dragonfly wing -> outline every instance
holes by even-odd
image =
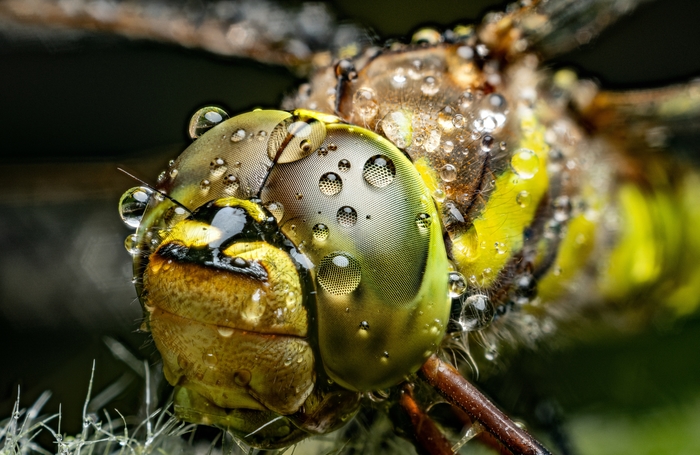
[[[326,6],[320,3],[303,3],[296,7],[283,7],[273,2],[248,0],[209,3],[165,1],[153,2],[140,2],[133,0],[118,3],[101,0],[77,0],[69,2],[50,0],[1,0],[0,5],[0,19],[27,24],[113,33],[131,38],[173,43],[190,48],[200,48],[219,55],[251,58],[262,62],[282,65],[294,68],[303,73],[313,66],[329,64],[331,56],[355,53],[368,34],[353,24],[338,24]]]

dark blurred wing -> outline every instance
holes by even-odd
[[[367,41],[365,32],[352,24],[338,24],[323,3],[302,3],[288,8],[265,0],[248,0],[205,2],[179,2],[172,0],[141,1],[79,0],[62,1],[50,0],[0,0],[0,21],[16,24],[10,26],[15,33],[33,34],[34,28],[19,30],[17,23],[21,24],[56,27],[72,30],[75,38],[75,30],[106,32],[138,39],[145,39],[176,44],[186,47],[203,49],[216,54],[249,58],[268,63],[283,65],[301,70],[330,63],[331,56],[356,53],[362,41]],[[43,31],[39,39],[45,41],[52,33]]]
[[[700,80],[695,80],[688,83],[655,89],[619,92],[602,91],[597,94],[589,106],[582,110],[582,116],[595,130],[608,136],[617,141],[625,144],[625,149],[633,151],[637,153],[662,149],[680,153],[694,160],[699,160],[697,152],[700,148]]]
[[[509,5],[505,13],[493,13],[486,16],[483,23],[480,27],[479,36],[495,50],[511,54],[516,54],[526,51],[535,51],[547,60],[587,43],[622,16],[631,12],[639,5],[650,0],[527,0]]]

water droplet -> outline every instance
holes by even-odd
[[[403,68],[398,68],[395,72],[391,77],[390,81],[391,85],[395,88],[402,88],[406,85],[407,79],[405,72]]]
[[[353,207],[347,206],[343,206],[337,211],[336,218],[338,222],[342,226],[347,227],[351,227],[355,225],[357,221],[357,213]]]
[[[151,195],[155,192],[151,189],[146,187],[134,187],[125,192],[120,199],[119,204],[119,211],[122,221],[128,226],[132,228],[138,228],[150,199]]]
[[[561,222],[568,220],[572,209],[572,205],[568,196],[560,196],[555,199],[553,204],[554,210],[553,217],[556,221]]]
[[[467,289],[467,285],[465,277],[461,273],[457,272],[450,272],[448,275],[448,284],[449,294],[452,299],[460,297],[465,293]]]
[[[484,44],[483,43],[481,44],[477,44],[475,48],[477,53],[482,57],[485,57],[487,54],[488,56],[489,51],[488,47]]]
[[[460,46],[457,50],[457,55],[463,59],[470,61],[473,59],[474,55],[474,49],[469,46]]]
[[[222,337],[227,338],[233,335],[234,331],[234,329],[229,327],[221,326],[217,326],[217,331]]]
[[[438,114],[438,123],[444,131],[449,132],[454,128],[453,121],[453,117],[455,113],[453,109],[449,106],[444,107]]]
[[[214,177],[218,177],[224,174],[227,169],[226,162],[223,158],[217,157],[211,161],[210,166],[210,174]]]
[[[493,319],[495,312],[492,304],[487,296],[482,294],[475,294],[466,298],[463,303],[459,321],[463,331],[475,331],[480,330],[488,326]]]
[[[328,196],[333,196],[338,194],[341,192],[343,185],[342,179],[336,174],[332,172],[329,172],[322,175],[319,181],[319,188],[322,193]]]
[[[313,226],[312,231],[314,239],[318,241],[324,241],[328,238],[329,234],[329,228],[324,224],[320,223]]]
[[[213,353],[209,352],[205,352],[203,355],[202,359],[204,364],[210,369],[214,369],[218,363],[218,359],[217,358]]]
[[[188,129],[189,136],[193,139],[197,138],[204,134],[204,133],[218,124],[229,118],[228,114],[223,110],[217,107],[209,106],[210,107],[205,107],[197,111],[191,118]]]
[[[440,203],[444,201],[446,196],[445,192],[441,189],[437,188],[439,189],[434,190],[432,194],[434,199],[438,202],[440,202]]]
[[[422,229],[426,230],[430,228],[432,221],[431,217],[429,214],[425,213],[418,213],[415,218],[417,226],[421,229]]]
[[[473,103],[474,99],[473,93],[469,89],[461,94],[457,101],[460,111],[465,112],[470,108]]]
[[[442,146],[442,149],[444,153],[448,154],[452,152],[454,148],[454,144],[453,142],[448,140],[449,141],[445,141]]]
[[[520,207],[524,208],[529,206],[531,202],[531,196],[529,192],[525,190],[523,190],[516,195],[516,201]]]
[[[511,166],[514,172],[521,178],[525,180],[530,179],[539,171],[539,160],[536,154],[531,150],[522,148],[524,149],[518,149],[511,159]]]
[[[320,285],[329,293],[335,295],[345,295],[355,290],[359,285],[361,278],[361,268],[359,262],[352,256],[348,253],[342,252],[335,252],[326,256],[320,261],[317,274],[317,279]]]
[[[442,40],[442,36],[438,31],[433,28],[422,28],[412,35],[411,40],[413,44],[426,45],[434,45],[440,43]]]
[[[204,193],[208,192],[210,188],[211,184],[210,180],[204,179],[200,182],[199,186],[201,191]]]
[[[499,147],[501,151],[505,151],[507,147],[507,143],[505,141],[501,141],[499,144]]]
[[[284,214],[284,208],[282,204],[276,201],[270,201],[266,203],[265,202],[264,206],[275,218],[279,222],[282,218]]]
[[[392,183],[396,175],[396,169],[392,160],[384,155],[375,155],[366,161],[364,165],[362,174],[365,181],[375,187],[382,188]]]
[[[431,96],[436,94],[439,90],[439,84],[437,80],[433,75],[425,77],[421,86],[421,91],[424,95]]]
[[[231,195],[235,194],[239,187],[239,181],[237,177],[232,174],[230,174],[225,177],[223,181],[224,187],[224,192]]]
[[[495,141],[493,137],[489,135],[485,135],[482,140],[481,145],[481,150],[484,152],[490,152],[492,148]]]
[[[247,134],[245,130],[240,128],[233,132],[230,138],[231,141],[235,143],[239,142],[245,138]]]
[[[443,181],[449,182],[454,181],[457,177],[457,170],[455,166],[451,164],[445,164],[440,171],[440,175]]]
[[[359,325],[359,329],[361,330],[368,331],[370,327],[368,322],[366,321],[361,321]]]
[[[260,142],[261,142],[265,141],[268,135],[267,131],[261,130],[256,134],[256,139]]]
[[[353,97],[353,104],[358,114],[365,120],[370,120],[376,116],[378,111],[378,104],[375,98],[375,94],[373,90],[363,86],[356,91]]]
[[[496,360],[498,356],[498,352],[495,346],[491,346],[484,352],[484,356],[487,360],[492,361]]]
[[[431,153],[435,151],[440,145],[441,133],[437,128],[430,130],[427,137],[424,142],[423,147],[426,151]]]
[[[459,114],[457,114],[453,117],[452,122],[454,127],[456,128],[460,128],[464,127],[466,121],[463,115]]]
[[[252,373],[248,370],[242,369],[234,372],[233,377],[234,383],[239,386],[243,387],[247,386],[250,382],[252,378]]]
[[[338,162],[338,170],[341,172],[347,172],[351,169],[351,165],[350,161],[346,159],[343,159]]]
[[[491,132],[493,132],[498,126],[498,122],[495,117],[488,115],[483,118],[483,127],[484,131]]]
[[[505,243],[503,242],[495,242],[494,246],[496,255],[505,254],[507,251],[507,247]]]
[[[131,234],[126,237],[124,244],[126,249],[128,253],[132,255],[136,255],[140,253],[140,250],[138,238],[136,234]]]

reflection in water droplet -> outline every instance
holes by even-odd
[[[229,118],[228,114],[223,110],[217,107],[205,107],[197,111],[191,118],[188,129],[189,136],[193,139],[197,138],[204,134],[204,133],[218,124]]]
[[[274,201],[270,201],[266,203],[265,202],[264,206],[275,218],[279,222],[282,218],[284,214],[284,208],[282,204],[278,202]]]
[[[138,228],[150,199],[151,195],[155,192],[151,189],[146,187],[134,187],[125,192],[120,199],[119,204],[119,212],[123,222],[128,226],[132,228]]]
[[[232,134],[230,140],[235,143],[239,142],[245,138],[247,133],[244,129],[239,128],[233,133]]]
[[[229,327],[221,326],[217,326],[217,330],[219,334],[220,335],[225,338],[227,338],[233,335],[234,331],[234,329]]]
[[[349,171],[351,167],[351,163],[347,159],[343,159],[338,162],[338,170],[341,172],[345,172]]]
[[[329,172],[322,175],[319,181],[319,188],[322,193],[328,196],[333,196],[338,194],[341,192],[343,185],[342,179],[336,174],[332,172]]]
[[[457,170],[455,166],[451,164],[446,164],[440,171],[440,175],[443,181],[449,182],[454,181],[457,177]]]
[[[464,300],[459,320],[463,331],[478,331],[488,326],[493,319],[495,312],[492,304],[487,296],[482,294],[476,294],[468,297]]]
[[[359,262],[352,256],[348,253],[342,252],[335,252],[326,256],[320,261],[317,274],[317,279],[320,285],[329,293],[335,295],[345,295],[355,290],[359,285],[361,278],[361,268]]]
[[[320,223],[313,226],[312,231],[314,239],[319,241],[323,241],[327,239],[329,235],[329,228],[324,224]]]
[[[218,177],[224,174],[227,171],[226,162],[223,158],[217,157],[211,161],[210,166],[210,172],[213,177]]]
[[[224,192],[230,195],[235,194],[239,187],[239,181],[237,177],[231,174],[230,174],[225,177],[223,181],[224,187]]]
[[[452,299],[457,298],[461,296],[466,292],[467,286],[466,279],[461,273],[457,272],[450,272],[448,275],[448,284],[449,294]]]
[[[392,160],[384,155],[375,155],[366,161],[363,168],[363,177],[366,182],[375,187],[382,188],[392,183],[396,175],[396,169]]]
[[[520,207],[524,208],[530,205],[531,201],[531,196],[529,192],[525,190],[524,190],[520,192],[519,192],[516,197],[516,201]]]
[[[337,211],[336,218],[338,222],[341,226],[347,227],[351,227],[355,225],[357,221],[357,213],[354,208],[347,206],[343,206]]]
[[[539,169],[539,160],[536,154],[531,150],[522,148],[516,152],[511,159],[511,167],[516,174],[521,178],[525,180],[530,179],[536,175]]]
[[[431,227],[432,220],[429,214],[425,213],[420,213],[418,214],[417,214],[415,219],[416,223],[419,228],[420,229],[427,230]]]

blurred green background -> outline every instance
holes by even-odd
[[[274,107],[301,82],[287,70],[238,59],[219,58],[198,51],[113,37],[55,41],[9,33],[0,38],[0,343],[4,367],[0,368],[0,416],[8,416],[20,385],[22,406],[29,406],[44,389],[54,391],[46,409],[54,413],[62,402],[64,431],[77,432],[93,359],[97,361],[95,390],[101,390],[119,378],[125,369],[106,348],[101,337],[113,336],[139,356],[155,362],[158,354],[146,335],[135,333],[140,313],[131,282],[130,261],[122,242],[129,232],[122,224],[116,212],[118,197],[135,183],[115,171],[120,162],[150,179],[186,146],[185,127],[193,111],[212,102],[236,113],[255,107]],[[562,430],[574,443],[576,454],[700,454],[700,320],[692,318],[633,336],[595,341],[558,351],[547,349],[518,355],[507,369],[482,386],[502,405],[524,419],[532,419],[533,412],[564,419]],[[604,87],[620,89],[667,85],[700,76],[700,1],[666,0],[645,5],[610,29],[590,45],[557,59],[552,66],[574,66],[582,75],[598,78]],[[369,26],[381,37],[402,37],[422,25],[448,26],[478,18],[485,11],[502,7],[498,1],[338,1],[331,2],[339,17]],[[143,384],[137,379],[108,407],[136,413]]]

